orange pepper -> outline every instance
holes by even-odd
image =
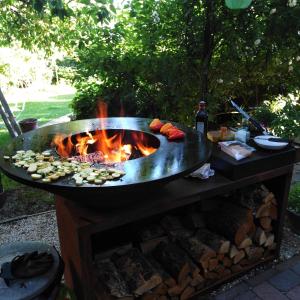
[[[174,140],[181,139],[185,137],[185,133],[181,130],[175,127],[176,128],[172,128],[168,130],[167,137],[170,140]]]
[[[174,128],[175,128],[171,123],[167,123],[165,124],[161,127],[160,132],[161,133],[165,135],[166,135],[169,129]]]
[[[163,126],[164,125],[159,119],[155,118],[150,124],[149,126],[151,130],[155,132],[159,132],[160,130]]]

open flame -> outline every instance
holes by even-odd
[[[80,160],[89,161],[88,156],[93,157],[92,162],[94,162],[96,156],[96,162],[113,163],[125,161],[131,158],[135,153],[139,153],[139,157],[147,156],[155,152],[158,149],[147,145],[147,138],[143,132],[131,132],[132,143],[124,143],[124,138],[125,130],[120,130],[111,136],[106,129],[100,129],[93,132],[85,132],[85,134],[80,134],[67,136],[58,134],[54,137],[53,142],[60,156],[68,158],[71,157],[80,157]],[[100,120],[101,128],[105,128],[105,118],[107,118],[107,106],[104,102],[100,102],[98,109],[98,117]]]

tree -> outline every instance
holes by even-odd
[[[298,28],[300,28],[299,5],[290,7],[287,1],[280,0],[254,1],[248,9],[235,11],[229,10],[225,5],[223,0],[134,0],[118,14],[113,28],[106,28],[100,31],[95,28],[85,33],[85,38],[80,40],[85,45],[76,51],[77,73],[75,80],[80,92],[74,103],[74,108],[79,115],[86,117],[91,114],[99,97],[103,97],[115,107],[123,100],[131,113],[146,116],[158,116],[175,119],[192,124],[195,106],[201,97],[207,98],[211,112],[216,111],[220,105],[224,105],[228,97],[241,97],[246,104],[255,103],[279,93],[282,83],[290,89],[298,87],[297,75],[299,71],[299,64],[297,51],[299,40]],[[88,98],[92,99],[93,105],[89,105]],[[117,108],[113,113],[118,113]]]

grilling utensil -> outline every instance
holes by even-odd
[[[269,134],[266,128],[261,125],[258,121],[253,118],[246,112],[240,107],[232,100],[231,99],[231,103],[234,108],[240,113],[244,116],[244,118],[252,123],[263,135],[267,135]]]

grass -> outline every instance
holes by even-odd
[[[14,111],[17,121],[28,118],[37,118],[39,126],[44,124],[54,119],[62,116],[71,113],[70,103],[74,96],[74,90],[67,86],[51,86],[42,91],[26,90],[21,89],[13,92],[13,93],[5,95],[8,102],[12,110],[18,108],[20,109],[24,104],[24,111]],[[0,148],[9,142],[11,138],[1,118],[0,123]],[[22,185],[8,178],[2,174],[2,183],[5,190],[17,188]]]

